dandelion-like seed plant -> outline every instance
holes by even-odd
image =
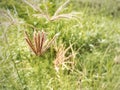
[[[45,11],[40,8],[39,5],[31,3],[27,0],[23,0],[23,1],[36,11],[40,13],[38,14],[34,14],[33,16],[40,18],[41,18],[41,17],[46,19],[48,21],[54,21],[59,19],[64,18],[70,19],[74,17],[77,17],[77,13],[78,14],[80,13],[74,12],[68,13],[60,14],[61,12],[70,1],[71,0],[67,0],[61,5],[60,5],[53,15],[54,16],[50,16],[48,12],[48,7],[45,5],[44,4],[45,10]]]

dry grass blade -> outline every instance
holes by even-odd
[[[23,1],[36,11],[38,11],[42,13],[43,12],[42,9],[38,8],[40,7],[34,4],[32,4],[26,0],[23,0]]]
[[[32,51],[37,55],[37,53],[35,49],[33,44],[32,43],[32,42],[29,37],[27,32],[25,30],[25,39]]]
[[[56,16],[52,16],[50,19],[50,21],[54,21],[59,19],[66,18],[67,19],[78,18],[77,16],[77,12],[76,14],[74,13],[69,13],[67,14],[61,14]]]
[[[49,16],[47,12],[46,14],[38,5],[30,3],[30,2],[26,0],[22,0],[32,8],[34,9],[32,10],[36,10],[35,11],[40,13],[41,14],[37,14],[33,15],[38,17],[40,16],[43,17],[47,20],[49,20]],[[45,7],[46,9],[46,13],[47,11],[47,7]]]
[[[38,46],[37,39],[37,35],[35,31],[34,33],[34,37],[33,38],[35,46],[36,54],[38,52],[38,48],[36,47]]]
[[[40,36],[40,32],[38,32],[38,37],[37,38],[38,42],[37,40],[38,46],[37,45],[38,49],[38,54],[40,55],[41,52],[39,51],[41,50],[40,47],[41,40],[39,39],[41,39]]]
[[[64,7],[68,4],[70,0],[68,0],[58,8],[54,14],[54,16],[58,15]]]
[[[63,14],[65,15],[60,15],[52,17],[52,18],[49,20],[54,21],[60,18],[68,18],[68,19],[72,17],[67,14]]]
[[[55,40],[60,34],[61,33],[56,33],[58,34],[55,34],[53,38],[43,47],[45,47],[43,51],[43,52],[47,50]]]
[[[8,8],[6,11],[2,9],[0,9],[0,13],[1,17],[0,15],[1,19],[5,19],[1,22],[0,20],[0,25],[7,25],[8,26],[20,24],[20,20],[15,16],[17,15],[13,15]]]
[[[40,48],[42,51],[43,45],[43,43],[45,38],[44,37],[44,33],[42,32],[41,44]]]

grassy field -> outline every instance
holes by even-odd
[[[0,3],[0,90],[120,90],[120,4],[119,0],[58,0],[1,0]]]

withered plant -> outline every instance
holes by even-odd
[[[55,47],[56,53],[56,57],[53,63],[54,63],[54,67],[57,72],[59,72],[59,69],[62,67],[64,70],[65,68],[69,70],[69,69],[73,69],[74,67],[75,62],[74,61],[75,57],[77,53],[75,51],[74,53],[73,47],[72,49],[73,44],[71,45],[67,48],[64,48],[66,47],[62,44],[57,47]],[[68,55],[67,54],[66,56],[67,52],[71,49],[72,52]]]
[[[46,36],[45,32],[41,31],[43,32],[38,31],[38,33],[36,32],[34,32],[33,36],[33,40],[30,39],[28,34],[25,30],[25,39],[27,43],[30,48],[34,53],[35,55],[39,56],[43,54],[51,45],[55,40],[58,35],[57,33],[50,41],[46,40]]]

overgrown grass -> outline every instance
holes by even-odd
[[[58,19],[54,21],[50,21],[43,18],[38,18],[33,16],[33,14],[39,14],[39,12],[34,11],[31,7],[24,2],[23,1],[11,0],[7,3],[3,0],[0,4],[1,9],[0,10],[1,15],[0,16],[0,90],[120,90],[120,59],[118,58],[116,62],[114,57],[119,57],[120,47],[120,27],[119,11],[113,10],[114,15],[112,15],[110,11],[106,8],[107,2],[104,2],[104,4],[101,8],[100,6],[94,3],[80,0],[80,1],[75,0],[74,2],[72,1],[65,7],[63,9],[60,14],[67,13],[71,12],[76,10],[78,13],[76,17],[68,19],[69,18],[64,18]],[[35,30],[40,31],[45,30],[47,37],[45,38],[51,39],[56,33],[60,33],[60,34],[54,43],[44,54],[40,56],[36,56],[29,48],[25,40],[25,36],[24,31],[28,32],[31,39]],[[63,63],[70,61],[75,62],[71,68],[71,64],[65,64],[65,67],[61,62],[60,66],[59,71],[56,71],[54,65],[54,61],[56,58],[56,52],[57,54],[56,48],[63,44],[65,49],[69,47],[73,44],[69,50],[65,54],[65,58],[72,54],[76,54],[74,58],[69,58],[69,60]],[[58,8],[59,6],[65,2],[65,0],[50,0],[45,2],[41,1],[40,7],[45,11],[45,5],[49,7],[48,11],[51,17]],[[113,4],[109,4],[115,7],[115,3]],[[97,9],[93,6],[96,5]],[[116,8],[120,8],[117,5]],[[81,8],[78,7],[81,5]]]

